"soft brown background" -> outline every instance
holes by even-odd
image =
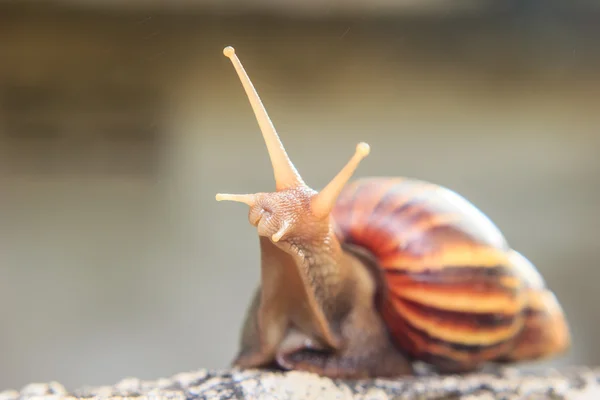
[[[373,151],[355,175],[408,175],[449,186],[473,201],[499,225],[513,246],[533,260],[563,303],[573,327],[575,346],[569,354],[551,364],[598,364],[600,253],[597,246],[600,205],[600,132],[600,9],[595,2],[440,1],[258,2],[177,1],[89,2],[72,1],[37,3],[0,1],[0,384],[0,388],[17,388],[31,381],[59,380],[70,387],[112,383],[127,375],[153,379],[189,369],[225,367],[235,352],[241,320],[258,278],[258,249],[255,229],[247,223],[245,206],[215,202],[214,193],[270,190],[274,187],[268,157],[247,99],[230,62],[222,54],[222,47],[233,44],[255,83],[294,162],[308,183],[319,190],[341,168],[360,139],[370,143]]]

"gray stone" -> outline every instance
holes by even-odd
[[[583,400],[600,398],[600,369],[579,367],[559,370],[549,369],[533,372],[523,372],[513,369],[504,369],[490,372],[461,375],[427,375],[393,379],[380,379],[356,381],[333,380],[313,374],[295,371],[285,372],[250,370],[225,370],[217,371],[201,370],[176,374],[169,378],[164,378],[153,381],[145,381],[135,378],[126,378],[112,386],[90,387],[69,391],[57,382],[29,384],[19,391],[9,390],[0,393],[0,400],[26,400],[133,399],[201,400],[206,399],[292,399],[296,400],[323,399],[399,400],[404,399],[422,400],[426,399],[445,400],[465,399],[472,400],[494,399],[513,400],[520,399]]]

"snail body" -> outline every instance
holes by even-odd
[[[399,177],[370,177],[348,182],[361,160],[370,153],[367,143],[359,143],[352,158],[325,188],[318,192],[307,186],[290,160],[254,88],[232,47],[223,51],[231,60],[245,89],[256,116],[272,162],[276,187],[276,192],[239,195],[218,194],[216,199],[242,202],[249,206],[248,221],[257,228],[261,253],[261,283],[249,307],[241,335],[240,348],[233,365],[244,368],[274,367],[314,372],[329,377],[352,378],[401,376],[413,373],[415,362],[422,362],[443,373],[475,371],[485,364],[540,360],[561,354],[571,346],[569,328],[561,306],[536,269],[523,255],[512,249],[494,223],[469,201],[447,188],[424,181]]]

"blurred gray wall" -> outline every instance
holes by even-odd
[[[253,192],[273,189],[271,166],[250,107],[229,60],[222,55],[223,46],[234,45],[260,93],[291,157],[308,183],[319,190],[347,160],[359,140],[370,142],[373,151],[355,175],[406,175],[446,185],[472,200],[500,226],[513,246],[531,258],[562,301],[573,327],[574,349],[553,364],[600,364],[598,287],[600,251],[596,245],[600,209],[599,60],[600,20],[591,8],[559,6],[539,7],[538,1],[517,7],[517,2],[491,3],[489,8],[451,10],[408,17],[398,9],[345,16],[325,10],[301,19],[274,13],[231,15],[206,9],[190,14],[183,9],[76,7],[27,6],[24,2],[0,3],[0,381],[0,388],[17,388],[31,381],[58,380],[71,387],[89,384],[110,384],[128,375],[151,379],[201,367],[225,368],[235,353],[241,320],[258,279],[259,254],[255,229],[246,221],[247,209],[241,205],[214,202],[215,192]]]

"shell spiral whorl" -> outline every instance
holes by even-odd
[[[366,248],[378,261],[385,283],[381,307],[382,316],[397,344],[411,356],[426,362],[453,361],[466,365],[494,359],[507,352],[523,326],[526,297],[524,283],[510,259],[512,251],[496,226],[482,213],[464,198],[445,188],[422,181],[384,177],[360,179],[348,185],[342,193],[333,211],[333,216],[340,241]]]

